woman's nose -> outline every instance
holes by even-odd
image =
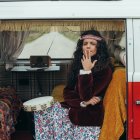
[[[87,49],[90,49],[90,44],[88,44],[87,47]]]

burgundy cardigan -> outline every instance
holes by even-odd
[[[72,123],[76,125],[85,126],[101,126],[103,122],[104,112],[103,105],[103,101],[101,101],[97,104],[93,106],[91,105],[88,106],[84,108],[80,106],[80,102],[82,101],[86,101],[93,97],[94,96],[99,96],[104,97],[105,92],[112,78],[112,71],[110,67],[107,68],[99,72],[94,75],[91,72],[90,74],[78,75],[78,81],[74,90],[69,88],[67,85],[64,89],[63,97],[64,95],[64,102],[61,102],[62,107],[70,108],[69,109],[69,117]]]

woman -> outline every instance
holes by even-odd
[[[112,71],[110,65],[110,61],[105,40],[102,37],[98,31],[90,30],[83,33],[78,41],[76,50],[74,53],[74,57],[72,66],[70,74],[66,87],[64,89],[64,100],[61,104],[57,102],[50,108],[49,108],[44,112],[35,113],[35,119],[36,139],[39,140],[70,140],[98,140],[99,135],[103,120],[104,113],[103,108],[103,104],[102,100],[104,96],[106,90],[111,80],[112,76]]]

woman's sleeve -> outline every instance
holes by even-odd
[[[80,103],[81,101],[79,95],[76,90],[72,89],[67,86],[64,88],[63,94],[64,100],[63,104],[62,102],[61,104],[65,106],[73,107],[77,108],[78,107],[79,108],[80,107]]]
[[[75,89],[69,88],[67,85],[64,89],[63,94],[64,99],[67,100],[72,99],[79,98],[79,97]]]
[[[112,71],[110,67],[109,67],[100,74],[95,77],[92,76],[92,74],[79,75],[78,78],[78,90],[80,98],[80,99],[85,101],[90,99],[91,97],[95,96],[99,96],[103,97],[106,89],[110,82],[112,78]]]

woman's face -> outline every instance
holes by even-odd
[[[85,56],[85,53],[89,53],[90,51],[90,55],[91,57],[94,56],[97,52],[97,41],[93,39],[84,39],[83,42],[83,53]]]

